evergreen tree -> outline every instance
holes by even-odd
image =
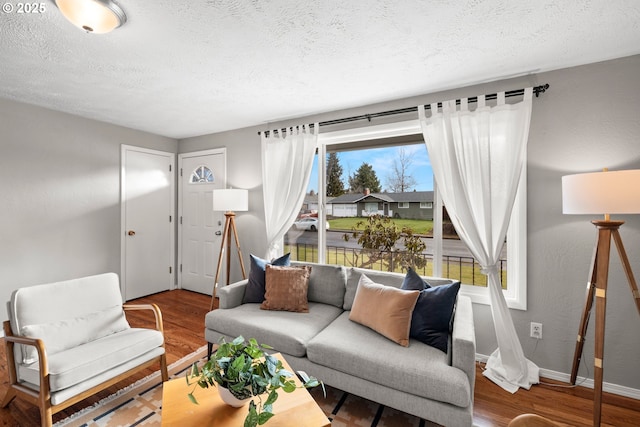
[[[381,192],[381,184],[372,166],[365,162],[360,167],[349,179],[349,183],[350,191],[354,193],[362,193],[365,189],[369,189],[371,193],[376,193]]]
[[[344,184],[341,178],[343,171],[342,167],[340,164],[339,159],[337,153],[328,153],[326,170],[327,176],[327,180],[326,195],[330,197],[336,197],[341,195],[345,193]]]

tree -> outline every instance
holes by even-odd
[[[392,172],[386,177],[387,188],[388,188],[390,192],[406,192],[412,190],[417,185],[417,181],[410,173],[410,167],[413,161],[411,157],[403,147],[397,148],[397,156],[394,160]]]
[[[341,178],[343,171],[342,167],[340,164],[339,159],[337,153],[333,152],[328,154],[326,171],[327,175],[327,180],[326,195],[330,197],[336,197],[341,195],[345,193],[344,184]]]
[[[391,218],[379,215],[371,215],[364,220],[357,222],[350,233],[342,235],[344,240],[348,241],[352,238],[356,238],[362,249],[361,253],[355,253],[353,265],[364,268],[372,268],[377,265],[386,267],[387,271],[394,271],[399,267],[405,269],[412,267],[417,269],[424,268],[426,264],[426,259],[422,252],[427,248],[424,242],[419,236],[413,234],[413,230],[408,227],[399,228]]]
[[[360,167],[354,174],[355,175],[349,177],[349,185],[351,193],[362,193],[365,189],[369,189],[373,193],[377,193],[381,191],[381,184],[372,166],[365,162]]]

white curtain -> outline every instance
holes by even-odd
[[[498,263],[503,246],[525,157],[531,112],[532,88],[526,88],[523,101],[512,105],[506,104],[504,92],[498,94],[497,104],[494,108],[486,105],[484,96],[479,96],[476,110],[469,111],[467,99],[462,99],[458,109],[455,100],[444,102],[440,113],[436,104],[431,104],[431,116],[426,118],[424,106],[419,106],[420,122],[437,184],[453,224],[460,238],[465,242],[487,276],[492,312],[498,347],[489,358],[484,375],[513,394],[520,387],[529,389],[531,385],[539,382],[539,370],[537,366],[525,358],[501,286]]]
[[[295,220],[303,203],[304,198],[309,181],[317,145],[318,123],[314,123],[313,130],[309,124],[286,129],[286,132],[274,131],[262,133],[262,164],[263,188],[266,228],[268,246],[267,259],[274,259],[283,253],[282,245],[283,237]]]

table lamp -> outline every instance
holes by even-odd
[[[581,320],[576,344],[570,382],[575,384],[584,344],[584,337],[586,333],[594,296],[596,300],[596,315],[594,361],[594,403],[593,426],[600,426],[602,397],[604,340],[607,284],[610,255],[611,239],[613,238],[632,292],[639,315],[640,313],[640,295],[618,229],[625,222],[610,220],[610,214],[640,214],[640,170],[609,171],[605,169],[601,172],[562,176],[563,214],[604,214],[604,219],[592,221],[598,231],[596,244],[593,255],[585,305]]]

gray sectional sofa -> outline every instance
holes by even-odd
[[[363,273],[375,282],[400,288],[404,274],[382,272],[339,266],[292,262],[292,265],[312,265],[308,289],[309,313],[261,310],[260,304],[242,303],[247,280],[240,281],[218,290],[219,308],[208,313],[205,319],[205,337],[210,346],[223,337],[228,340],[241,335],[269,345],[282,354],[294,370],[302,370],[331,386],[442,425],[459,427],[472,425],[475,375],[475,336],[471,300],[467,297],[458,295],[447,354],[412,338],[408,347],[403,347],[372,330],[349,319],[349,312],[352,306],[360,277]],[[433,285],[451,283],[449,279],[426,278]]]

